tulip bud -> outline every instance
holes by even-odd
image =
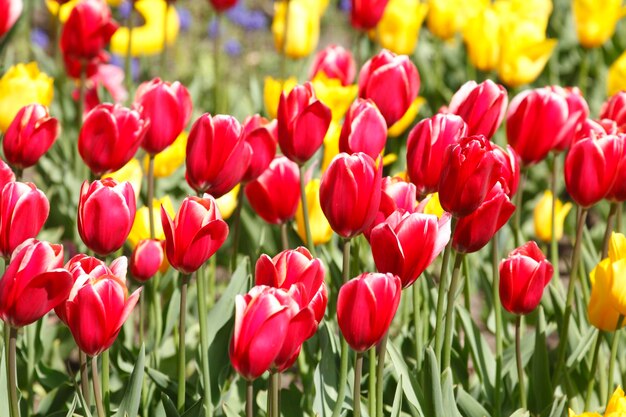
[[[307,183],[305,187],[306,201],[308,206],[309,222],[312,240],[314,245],[318,245],[326,243],[331,240],[333,233],[332,229],[322,210],[319,195],[320,183],[320,179],[313,179]],[[296,214],[297,233],[305,244],[308,244],[307,240],[301,199]]]
[[[497,84],[490,80],[487,80],[479,84],[474,81],[468,81],[455,93],[450,102],[448,109],[450,113],[461,116],[467,124],[467,135],[484,135],[488,140],[492,137],[498,129],[505,115],[508,102],[508,97],[506,89],[501,85]]]
[[[553,197],[551,191],[547,190],[542,197],[537,203],[534,210],[534,227],[537,238],[544,242],[551,242],[552,233],[551,229],[552,215],[552,199]],[[569,202],[565,204],[557,198],[555,202],[555,240],[558,241],[563,237],[563,226],[565,219],[570,211],[572,206]]]
[[[382,17],[386,6],[387,6],[388,0],[351,0],[351,23],[354,28],[366,31],[374,29]]]
[[[90,184],[87,180],[82,185],[79,198],[77,224],[79,233],[86,246],[97,254],[105,256],[121,248],[129,235],[135,218],[136,210],[136,203],[134,191],[132,185],[127,182],[119,183],[110,177],[102,180],[97,180]]]
[[[255,180],[249,183],[245,187],[245,194],[252,208],[262,219],[271,224],[279,224],[284,223],[292,219],[295,215],[301,197],[300,188],[300,173],[297,164],[282,156],[277,156],[270,164],[268,168]]]
[[[387,126],[385,120],[372,100],[357,99],[351,106],[345,118],[340,137],[339,146],[339,151],[350,154],[362,152],[375,159],[381,154],[385,147],[387,136]]]
[[[12,255],[6,271],[0,280],[0,318],[13,327],[22,327],[30,324],[40,319],[65,299],[70,292],[73,280],[70,273],[62,268],[63,256],[63,246],[33,239],[28,239],[15,249]]]
[[[13,26],[21,15],[23,8],[23,4],[22,0],[2,0],[0,3],[0,10],[2,10],[2,14],[0,14],[0,38],[6,34]]]
[[[297,86],[287,95],[283,92],[280,98],[278,109],[278,141],[283,154],[291,160],[301,165],[310,159],[321,146],[332,118],[330,109],[317,99],[310,82],[302,86]]]
[[[371,226],[374,221],[380,204],[381,196],[382,167],[379,160],[378,164],[368,155],[361,153],[350,155],[342,153],[335,157],[328,168],[322,176],[320,188],[320,199],[322,210],[334,231],[344,238],[351,238],[361,233]]]
[[[502,171],[501,165],[494,151],[494,146],[484,135],[465,137],[458,143],[448,147],[443,160],[443,167],[439,184],[439,199],[443,209],[457,217],[467,216],[476,210],[485,200],[487,195],[499,179]]]
[[[445,153],[449,145],[457,143],[461,138],[466,136],[467,126],[461,117],[453,114],[437,114],[432,117],[421,121],[410,132],[407,143],[407,171],[410,181],[416,186],[418,194],[422,197],[437,191],[443,166]]]
[[[186,156],[186,176],[188,184],[198,193],[207,192],[217,199],[230,191],[236,184],[240,182],[248,166],[251,156],[251,147],[244,141],[241,124],[232,116],[218,115],[213,117],[206,112],[194,124],[188,137]]]
[[[358,352],[363,352],[378,343],[387,332],[399,305],[402,287],[400,279],[392,274],[372,273],[363,273],[342,286],[339,291],[337,302],[337,320],[343,336],[352,349]]]
[[[236,5],[238,0],[209,0],[210,3],[216,12],[219,13],[223,12],[235,6]]]
[[[271,122],[257,114],[246,119],[243,126],[243,140],[248,144],[251,149],[252,155],[248,166],[241,181],[248,182],[258,178],[269,166],[276,154],[277,142],[277,122],[274,120]]]
[[[213,197],[205,193],[203,198],[192,196],[185,198],[173,222],[165,209],[161,207],[161,221],[165,235],[165,245],[168,262],[175,268],[186,275],[194,272],[216,252],[226,239],[228,234],[228,226],[222,219]]]
[[[502,306],[511,313],[521,315],[529,314],[539,305],[544,289],[549,283],[553,274],[553,267],[533,240],[513,250],[506,259],[501,262],[499,267],[500,279],[500,285],[499,290]]]
[[[318,73],[322,72],[330,79],[339,79],[344,87],[352,84],[356,75],[356,64],[350,51],[339,45],[331,44],[324,49],[318,52],[315,57],[309,73],[309,80],[313,80]]]
[[[506,150],[496,145],[494,147],[494,154],[496,158],[500,163],[502,184],[505,188],[505,193],[512,198],[516,193],[519,185],[520,177],[520,162],[519,157],[511,146],[507,146]]]
[[[620,91],[609,98],[603,105],[600,112],[600,119],[609,119],[615,121],[620,132],[624,133],[626,130],[626,92]]]
[[[192,104],[190,95],[186,88],[179,82],[169,83],[156,78],[149,82],[145,82],[138,87],[135,96],[135,103],[141,106],[143,116],[151,122],[141,147],[153,156],[162,151],[173,143],[189,122],[192,111]]]
[[[420,85],[420,77],[416,67],[406,55],[397,55],[385,49],[364,64],[359,73],[359,97],[373,100],[383,116],[389,127],[393,125],[402,118],[417,97]]]
[[[381,184],[381,198],[379,207],[374,221],[370,227],[363,232],[365,236],[369,241],[371,231],[377,226],[385,221],[391,215],[397,211],[411,213],[416,212],[417,208],[416,188],[414,184],[407,182],[400,178],[396,177],[383,177]]]
[[[50,148],[59,135],[60,131],[59,123],[57,119],[50,116],[46,107],[38,104],[32,104],[22,108],[17,114],[5,134],[2,142],[4,154],[9,164],[14,167],[20,170],[34,165]]]
[[[132,252],[131,259],[131,273],[134,278],[141,282],[146,282],[155,275],[161,268],[165,259],[165,242],[154,239],[141,240]]]
[[[392,214],[382,223],[372,229],[369,240],[377,270],[383,273],[390,273],[399,277],[402,283],[402,287],[406,288],[414,283],[423,272],[433,261],[446,246],[450,238],[450,215],[446,214],[440,219],[433,215],[397,211]]]
[[[49,203],[43,192],[37,189],[35,185],[31,183],[13,182],[6,184],[0,193],[0,256],[6,258],[10,257],[15,248],[28,239],[36,237],[43,226],[49,214]]]

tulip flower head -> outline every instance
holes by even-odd
[[[251,149],[252,155],[248,166],[242,178],[242,182],[248,182],[257,178],[268,168],[276,153],[277,143],[277,122],[274,120],[270,122],[258,114],[246,119],[243,125],[243,139],[248,144]]]
[[[281,95],[283,92],[288,95],[298,84],[296,77],[290,77],[284,80],[275,79],[271,77],[266,77],[264,81],[264,102],[265,110],[270,119],[274,119],[277,117],[279,104]]]
[[[220,13],[225,11],[231,8],[236,5],[238,0],[209,0],[210,3],[216,12]]]
[[[294,0],[284,1],[274,2],[274,19],[271,27],[274,38],[275,47],[278,52],[284,52],[289,58],[303,58],[311,54],[315,49],[319,41],[321,10],[315,10],[314,2],[310,2],[305,0]],[[287,25],[287,30],[286,39],[283,39],[285,32],[285,25]]]
[[[15,175],[9,165],[1,159],[0,160],[0,192],[4,186],[10,182],[15,182],[16,178]]]
[[[357,99],[352,105],[345,119],[341,132],[339,143],[339,151],[350,154],[362,152],[375,159],[379,156],[384,149],[387,139],[387,126],[385,120],[372,100]]]
[[[384,10],[382,17],[376,27],[376,38],[379,44],[384,48],[398,54],[412,54],[418,41],[420,29],[427,15],[428,7],[426,3],[409,0],[390,0]]]
[[[389,0],[351,0],[351,23],[354,28],[367,31],[376,27],[382,17]]]
[[[626,398],[624,392],[620,386],[618,386],[613,393],[605,410],[604,417],[621,417],[626,411]],[[570,408],[568,412],[568,417],[602,417],[599,413],[591,412],[585,412],[581,414],[577,414]]]
[[[479,84],[474,81],[468,81],[456,92],[452,98],[448,107],[448,111],[453,114],[460,115],[467,124],[467,135],[483,135],[490,140],[498,129],[505,115],[508,102],[508,97],[506,89],[501,85],[497,84],[490,80],[487,80]]]
[[[141,240],[132,252],[131,259],[131,273],[134,278],[141,282],[146,282],[155,275],[162,269],[165,259],[165,242],[154,239]],[[167,268],[167,263],[164,264]]]
[[[371,231],[377,226],[382,223],[391,215],[397,211],[411,213],[420,211],[417,204],[416,192],[416,188],[414,184],[410,183],[399,177],[383,177],[381,184],[381,198],[379,208],[374,221],[370,227],[364,231],[365,237],[369,240]]]
[[[21,15],[23,8],[23,4],[22,0],[2,0],[0,3],[0,38],[6,34],[13,26]]]
[[[626,91],[620,91],[609,98],[603,105],[600,112],[600,119],[608,119],[612,120],[616,123],[619,130],[622,134],[626,132]]]
[[[311,83],[315,92],[316,97],[331,110],[332,121],[337,123],[342,120],[353,103],[358,91],[358,86],[353,84],[345,86],[341,84],[341,80],[334,78],[328,78],[325,73],[318,73]]]
[[[353,83],[356,75],[356,64],[351,52],[347,49],[339,45],[329,45],[324,49],[317,53],[313,61],[309,74],[309,79],[313,80],[318,73],[322,72],[330,79],[339,79],[344,87]]]
[[[572,6],[577,34],[580,44],[586,48],[593,48],[602,46],[605,42],[613,36],[617,23],[624,16],[624,9],[621,0],[607,0],[600,3],[593,0],[573,0]]]

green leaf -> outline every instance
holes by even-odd
[[[546,340],[546,321],[543,309],[540,305],[538,309],[538,317],[535,336],[535,343],[530,365],[531,369],[529,380],[529,392],[533,394],[529,396],[529,409],[535,413],[539,413],[551,403],[553,399],[553,391],[551,383],[549,356]]]
[[[529,417],[530,415],[528,411],[523,409],[518,409],[513,414],[512,413],[510,417]]]
[[[163,393],[161,393],[161,404],[162,404],[165,411],[167,417],[180,417],[176,407],[173,402],[167,394]]]
[[[164,331],[162,336],[162,340],[166,339],[170,336],[172,332],[174,327],[178,322],[180,306],[180,289],[175,285],[168,306],[166,315]]]
[[[463,330],[466,335],[465,340],[469,347],[473,362],[479,377],[483,384],[486,393],[489,398],[493,398],[494,394],[495,380],[495,358],[492,353],[491,349],[469,314],[465,309],[457,309]]]
[[[144,378],[145,347],[142,343],[142,345],[129,381],[123,398],[115,416],[118,417],[123,417],[126,415],[131,416],[135,416],[138,414],[141,398],[141,394]]]
[[[466,417],[489,417],[490,413],[473,397],[469,394],[460,386],[458,386],[457,391],[456,402],[462,414]]]
[[[402,379],[404,381],[402,385],[404,393],[410,405],[417,411],[420,416],[426,415],[431,416],[431,414],[425,413],[422,408],[422,405],[418,399],[417,392],[421,391],[413,373],[409,371],[407,366],[401,354],[393,343],[387,343],[387,352],[396,372],[398,380]],[[428,347],[427,352],[432,350],[432,348]]]
[[[331,323],[324,321],[320,327],[318,334],[321,354],[321,358],[314,371],[314,378],[315,394],[313,404],[313,410],[321,417],[326,417],[332,415],[332,405],[336,402],[337,394],[336,386],[337,386],[338,373],[337,358],[339,354],[339,348],[335,342],[335,338],[334,334],[331,330]]]
[[[576,364],[581,362],[587,355],[587,354],[594,344],[596,339],[598,330],[594,327],[590,326],[586,333],[582,337],[583,342],[577,345],[573,352],[570,355],[567,360],[566,365],[569,368]]]
[[[66,417],[72,417],[77,406],[78,402],[78,400],[76,396],[75,396],[69,409],[67,415],[66,413]]]
[[[397,385],[393,403],[392,407],[392,411],[390,417],[400,417],[401,413],[402,405],[402,401],[403,383],[402,378],[401,376],[399,381]]]
[[[561,397],[561,398],[554,402],[551,409],[549,415],[548,413],[548,417],[560,417],[564,415],[565,413],[565,407],[567,402],[567,398],[565,397]]]
[[[205,413],[202,399],[200,400],[199,400],[190,408],[183,413],[181,417],[204,417]]]
[[[5,351],[3,348],[1,352],[0,365],[0,410],[9,410],[9,403],[7,385],[7,380],[5,358]]]
[[[426,351],[426,359],[424,367],[424,379],[425,391],[424,389],[425,399],[424,408],[426,416],[439,417],[452,417],[444,412],[443,394],[441,388],[441,375],[437,359],[432,348],[428,347]]]

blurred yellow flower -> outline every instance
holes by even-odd
[[[419,32],[428,11],[428,5],[417,0],[390,0],[384,10],[384,13],[375,30],[375,37],[379,44],[384,48],[388,49],[397,54],[412,54],[418,41]]]
[[[534,222],[535,234],[540,241],[551,242],[551,222],[552,200],[552,192],[548,190],[544,192],[542,197],[537,203],[534,209]],[[557,198],[555,205],[555,218],[556,222],[555,227],[555,237],[557,241],[561,239],[563,235],[563,227],[565,219],[572,208],[572,204],[568,202],[569,203],[564,204]]]
[[[612,395],[605,411],[605,417],[623,417],[626,413],[626,399],[625,394],[622,388],[618,386]]]
[[[623,90],[626,90],[626,51],[619,56],[617,60],[613,62],[609,68],[608,72],[607,85],[607,94],[611,96]]]
[[[343,86],[341,80],[334,78],[328,78],[324,72],[319,71],[311,83],[313,87],[316,95],[319,100],[331,109],[333,121],[341,121],[356,97],[358,92],[358,85],[353,85]]]
[[[135,3],[135,9],[142,17],[145,23],[132,29],[131,56],[139,56],[154,55],[160,53],[163,48],[163,35],[164,19],[166,15],[167,3],[165,0],[140,0]],[[129,29],[126,27],[120,27],[115,33],[111,39],[111,50],[114,54],[125,56],[127,52],[129,39]],[[166,29],[168,46],[175,43],[180,27],[179,18],[175,7],[169,7],[167,14]]]
[[[312,179],[306,186],[305,191],[309,215],[309,219],[312,237],[314,245],[325,244],[331,239],[333,232],[331,227],[323,213],[321,207],[319,197],[320,179]],[[302,240],[306,243],[306,235],[302,210],[302,203],[300,202],[296,215],[297,231]]]
[[[318,2],[307,0],[290,0],[288,1],[280,1],[274,3],[274,9],[275,13],[271,29],[274,37],[275,46],[277,51],[281,52],[284,46],[286,55],[292,58],[302,58],[307,56],[315,50],[318,44],[319,39],[321,10]],[[283,40],[287,11],[287,6],[289,11],[286,44],[283,45]]]
[[[237,206],[238,194],[241,186],[238,184],[229,192],[216,200],[217,205],[221,215],[223,219],[228,219],[233,213]]]
[[[440,218],[443,215],[444,211],[440,204],[438,193],[434,193],[427,196],[428,200],[424,209],[424,213],[427,214],[435,215]]]
[[[383,156],[383,166],[388,166],[392,164],[398,160],[398,155],[394,153],[390,153]]]
[[[610,296],[612,280],[611,263],[609,258],[602,260],[590,273],[591,293],[587,310],[589,321],[592,325],[601,330],[611,332],[615,330],[619,316],[619,313],[608,300]]]
[[[417,97],[412,103],[400,120],[393,124],[388,130],[388,137],[397,137],[404,133],[411,125],[414,120],[419,112],[420,109],[426,100],[422,97]]]
[[[587,48],[593,48],[601,46],[614,34],[617,22],[624,16],[625,9],[622,5],[622,0],[572,0],[572,6],[577,34],[581,45]]]
[[[297,79],[294,77],[290,77],[284,81],[277,79],[267,76],[269,77],[265,77],[264,86],[264,103],[266,112],[270,119],[275,119],[277,115],[277,111],[281,92],[289,93],[297,84]]]
[[[103,175],[102,179],[103,178],[112,178],[120,182],[128,181],[132,185],[135,192],[135,196],[138,201],[139,197],[143,178],[143,173],[140,162],[135,158],[133,158],[123,167],[117,171]]]
[[[69,17],[69,15],[73,9],[81,0],[71,0],[64,4],[60,6],[58,2],[54,0],[46,0],[45,2],[48,9],[51,14],[55,15],[59,12],[59,19],[63,24]],[[107,0],[108,4],[115,7],[120,6],[124,0]]]
[[[609,279],[610,285],[609,301],[615,310],[621,314],[626,316],[626,236],[620,233],[612,233],[609,245],[609,256],[610,268],[607,273],[612,277]]]
[[[342,126],[338,122],[332,121],[329,127],[329,129],[324,139],[324,146],[322,164],[321,171],[324,172],[328,167],[335,156],[339,154],[339,142]]]
[[[496,0],[493,4],[494,10],[496,10],[501,18],[502,29],[521,21],[532,25],[539,31],[545,32],[553,9],[552,0]]]
[[[449,40],[457,33],[462,31],[466,23],[482,9],[490,3],[490,0],[429,0],[428,5],[427,25],[429,30],[436,36],[444,40]]]
[[[186,149],[188,134],[187,132],[183,131],[177,138],[174,143],[155,156],[154,176],[158,178],[162,178],[167,177],[174,173],[185,161],[186,155]],[[147,154],[144,158],[144,170],[148,172],[149,157]]]
[[[133,249],[141,240],[150,238],[149,211],[148,206],[143,206],[137,210],[134,222],[132,228],[128,237],[128,241]],[[173,219],[176,213],[172,204],[170,197],[166,195],[166,196],[158,200],[157,199],[153,200],[153,206],[155,233],[155,238],[164,241],[165,237],[161,221],[161,205]]]
[[[32,62],[27,64],[19,63],[9,68],[5,74],[0,79],[0,132],[6,131],[12,121],[21,108],[29,104],[37,103],[47,106],[51,104],[53,98],[54,90],[53,84],[54,80],[46,74],[40,71],[36,62]]]
[[[473,66],[483,71],[492,71],[496,69],[499,61],[500,51],[500,18],[498,12],[492,7],[487,7],[467,22],[463,34],[464,41],[467,49],[468,57]]]

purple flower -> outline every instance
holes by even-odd
[[[128,1],[124,1],[119,7],[118,10],[119,14],[122,19],[126,19],[129,17],[133,7],[132,2],[127,0]]]
[[[50,39],[48,35],[45,31],[40,28],[34,28],[31,33],[31,42],[37,45],[43,49],[45,49],[48,47],[50,43]]]
[[[208,28],[208,35],[210,39],[212,39],[219,34],[222,35],[221,28],[217,19],[213,18],[209,23]]]
[[[180,25],[180,29],[183,33],[188,31],[191,25],[192,20],[192,16],[190,11],[186,8],[185,7],[177,6],[176,9],[179,17]]]
[[[225,13],[228,19],[237,25],[248,31],[252,31],[264,29],[268,26],[268,20],[263,12],[256,10],[249,10],[241,1]]]
[[[225,42],[224,46],[224,50],[228,55],[232,56],[236,56],[240,55],[242,51],[242,47],[239,41],[235,39],[230,39]]]

